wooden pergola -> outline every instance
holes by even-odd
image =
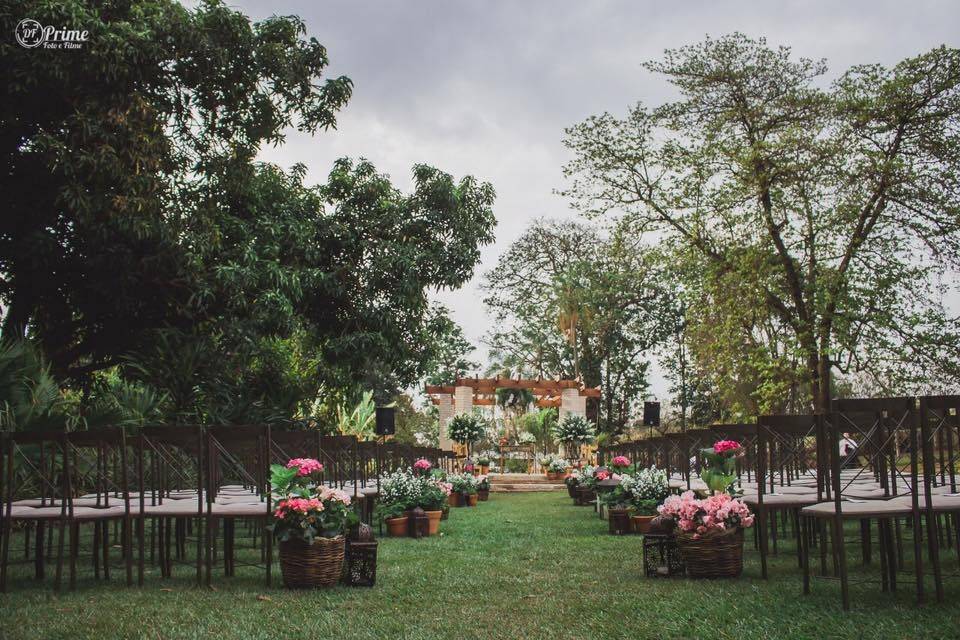
[[[574,380],[564,380],[509,378],[497,376],[493,378],[458,378],[454,385],[426,385],[425,392],[435,404],[440,404],[440,395],[453,395],[458,387],[468,387],[472,389],[474,406],[491,406],[496,404],[496,390],[501,389],[525,389],[530,391],[535,398],[536,406],[543,408],[553,407],[560,408],[562,403],[562,397],[565,390],[578,390],[577,395],[586,398],[599,398],[601,394],[600,387],[589,388]]]

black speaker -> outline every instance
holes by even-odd
[[[379,436],[393,435],[395,432],[395,407],[376,407],[376,414],[375,433]]]
[[[656,427],[660,426],[660,402],[644,402],[643,419],[643,425],[646,426]]]

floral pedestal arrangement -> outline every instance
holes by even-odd
[[[672,518],[677,523],[677,543],[689,576],[695,578],[722,578],[737,577],[742,573],[743,559],[743,529],[753,525],[754,518],[745,504],[725,493],[719,493],[701,500],[697,499],[692,491],[688,491],[679,496],[670,496],[659,509],[662,515]]]
[[[686,567],[687,575],[692,578],[733,578],[741,576],[743,565],[743,544],[744,540],[743,529],[735,529],[717,533],[713,533],[696,537],[695,534],[682,533],[677,536],[677,543]]]
[[[312,588],[333,586],[339,582],[343,571],[345,548],[344,532],[350,529],[358,520],[352,508],[350,496],[343,491],[324,486],[320,481],[324,465],[313,459],[291,459],[286,466],[271,465],[271,484],[277,501],[270,528],[279,541],[279,558],[284,585],[290,588]]]
[[[339,582],[342,574],[345,552],[345,538],[341,535],[333,538],[316,537],[310,545],[303,540],[293,538],[279,543],[279,559],[284,587],[289,588],[317,588],[333,586]]]

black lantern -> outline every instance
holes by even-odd
[[[418,506],[410,512],[410,536],[414,538],[429,537],[429,518],[421,507]]]
[[[646,577],[669,577],[683,574],[685,569],[675,538],[672,534],[648,534],[644,535],[643,544],[643,555],[644,569]]]
[[[378,545],[373,536],[372,528],[365,524],[360,524],[353,535],[346,542],[344,565],[343,583],[348,586],[374,586],[376,577],[377,551]]]

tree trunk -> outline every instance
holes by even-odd
[[[11,303],[3,320],[3,324],[0,333],[4,339],[21,339],[25,337],[29,320],[33,310],[33,304],[27,298],[22,291],[15,292]]]

